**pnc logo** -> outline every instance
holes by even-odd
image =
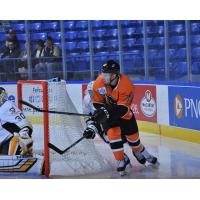
[[[183,117],[183,101],[181,96],[180,95],[176,95],[174,99],[174,111],[176,115],[177,118],[180,119]]]

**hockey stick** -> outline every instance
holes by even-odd
[[[68,151],[70,149],[81,141],[86,137],[84,136],[83,136],[71,145],[65,149],[63,150],[60,149],[51,143],[48,143],[48,147],[50,148],[59,154],[61,154],[61,155]]]
[[[35,110],[39,112],[46,112],[56,114],[72,115],[79,116],[90,116],[87,114],[74,113],[68,112],[57,111],[45,110],[41,109],[23,100],[19,100],[19,102]]]

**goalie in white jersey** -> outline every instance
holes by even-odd
[[[6,90],[2,87],[0,87],[0,155],[11,155],[9,156],[18,155],[32,155],[32,151],[33,141],[31,137],[32,133],[32,127],[31,123],[27,120],[25,116],[12,101],[8,100],[8,96]]]

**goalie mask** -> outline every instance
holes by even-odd
[[[7,101],[8,100],[8,96],[6,90],[2,87],[0,87],[0,106],[4,104],[6,100]]]

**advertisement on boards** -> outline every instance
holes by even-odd
[[[173,87],[169,86],[169,93],[168,91],[169,97],[169,118],[170,125],[197,130],[200,130],[200,88],[184,87]]]
[[[153,122],[157,123],[157,105],[156,90],[156,86],[150,85],[135,85],[134,99],[133,100],[132,106],[131,106],[137,120]]]

